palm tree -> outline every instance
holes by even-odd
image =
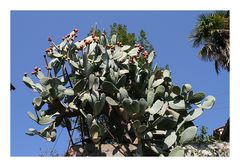
[[[215,69],[217,73],[218,74],[221,68],[228,71],[230,70],[230,55],[229,51],[230,51],[229,29],[229,11],[218,11],[212,13],[204,14],[200,15],[197,23],[193,30],[193,31],[189,37],[190,41],[193,43],[193,47],[200,47],[201,45],[201,50],[199,51],[199,55],[203,61],[214,61],[215,63]]]
[[[229,11],[216,11],[216,12],[205,14],[200,15],[197,23],[189,37],[190,41],[193,43],[193,47],[202,47],[200,51],[199,50],[199,55],[203,61],[214,61],[215,63],[215,69],[217,74],[219,73],[220,69],[221,68],[228,71],[230,70],[230,54],[229,23],[229,15],[230,17]],[[229,141],[229,134],[230,126],[229,119],[228,119],[223,132],[220,138],[225,141]]]

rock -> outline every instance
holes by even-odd
[[[214,143],[208,144],[203,143],[201,144],[189,144],[185,146],[184,147],[185,152],[185,156],[218,156],[223,156],[221,157],[229,156],[229,148],[230,150],[229,143],[227,142],[215,141]]]

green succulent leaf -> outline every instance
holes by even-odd
[[[166,135],[166,138],[164,140],[164,145],[163,149],[166,149],[164,150],[168,149],[176,142],[177,138],[176,132],[172,130],[169,130]]]
[[[69,107],[74,110],[78,110],[78,108],[72,101],[70,104],[69,102]]]
[[[154,127],[161,123],[164,119],[164,117],[160,115],[161,116],[157,117],[151,125],[150,127],[152,128],[156,128]]]
[[[111,38],[111,44],[116,45],[117,41],[117,35],[113,34]]]
[[[181,100],[175,100],[169,101],[169,106],[173,109],[177,110],[181,110],[186,109],[186,105],[185,101],[180,99]]]
[[[129,70],[127,69],[121,69],[119,72],[120,75],[123,75],[129,73]]]
[[[151,143],[150,148],[153,152],[157,154],[161,154],[163,151],[160,147],[154,144],[152,144]]]
[[[67,44],[67,41],[69,40],[65,39],[60,43],[59,47],[60,51],[61,49],[62,51]]]
[[[140,109],[139,102],[137,100],[133,100],[132,103],[132,109],[134,113],[138,113]]]
[[[169,154],[169,156],[179,157],[183,157],[184,155],[184,151],[182,147],[178,146],[174,148],[174,150],[173,148]]]
[[[51,78],[47,77],[43,78],[40,79],[40,84],[44,86],[47,86],[50,82]]]
[[[164,82],[164,80],[163,79],[159,79],[155,81],[154,81],[152,85],[153,89],[154,88],[158,86]]]
[[[91,114],[87,114],[86,117],[87,122],[88,126],[91,126],[93,120],[93,116]]]
[[[52,56],[56,58],[60,58],[64,56],[58,52],[59,51],[53,50],[53,52]]]
[[[182,87],[182,91],[185,93],[190,93],[188,92],[192,91],[192,86],[189,84],[184,84]]]
[[[84,88],[86,84],[86,81],[83,79],[81,79],[74,85],[73,90],[74,92],[79,93],[82,91],[83,91]]]
[[[64,94],[69,96],[73,96],[74,94],[74,93],[73,89],[69,89],[71,88],[64,90]]]
[[[121,76],[118,80],[117,85],[117,87],[121,87],[125,85],[127,80],[127,79],[126,75]]]
[[[160,100],[157,100],[149,110],[149,113],[153,115],[157,113],[158,113],[162,106],[163,106],[164,102]]]
[[[203,110],[201,108],[197,108],[193,110],[189,112],[189,113],[185,119],[186,122],[195,120],[197,118],[203,113]]]
[[[101,112],[102,111],[101,108],[102,110],[101,106],[101,102],[100,101],[96,101],[94,105],[94,112],[93,112],[95,116],[98,116]]]
[[[139,55],[138,54],[138,50],[140,49],[136,48],[131,49],[128,53],[128,54],[130,57],[135,56]]]
[[[92,88],[93,90],[97,91],[99,87],[100,83],[99,78],[97,77],[95,77]]]
[[[141,123],[139,120],[135,120],[132,125],[134,129],[135,127],[135,129],[140,128],[138,127],[142,124]]]
[[[148,106],[152,106],[154,99],[155,95],[154,90],[150,89],[147,94],[147,102]]]
[[[143,98],[142,97],[139,101],[139,111],[140,113],[144,113],[147,107],[147,103],[145,99]]]
[[[147,140],[149,140],[153,138],[153,133],[149,131],[150,132],[148,132],[144,135],[144,139]]]
[[[94,85],[95,75],[94,74],[90,74],[89,77],[89,89],[92,89],[93,83]]]
[[[107,81],[104,81],[102,84],[102,90],[105,92],[112,94],[113,93],[117,93],[118,91],[117,87],[111,82]]]
[[[32,89],[34,84],[30,77],[27,76],[23,76],[23,81],[26,86]]]
[[[120,94],[122,99],[130,97],[128,95],[128,94],[127,90],[125,88],[121,87],[119,90]]]
[[[61,63],[58,58],[56,58],[52,59],[48,64],[48,67],[53,68],[55,76],[57,75],[61,68]]]
[[[195,95],[194,93],[192,97],[191,95],[191,98],[189,100],[190,103],[197,103],[204,99],[205,98],[205,94],[203,93],[195,93]]]
[[[170,78],[171,74],[169,70],[164,70],[163,73],[163,77],[165,78],[167,78],[165,77]]]
[[[172,92],[176,95],[180,95],[181,91],[180,87],[176,86],[173,86],[172,88]]]
[[[52,123],[54,121],[51,117],[45,116],[44,117],[40,117],[38,121],[37,120],[38,124],[42,125],[46,125]]]
[[[37,134],[38,134],[37,130],[33,129],[34,128],[29,128],[27,132],[24,134],[30,135],[28,136],[33,136]]]
[[[94,143],[98,143],[100,140],[101,139],[100,134],[100,128],[97,124],[93,124],[90,128],[90,132],[91,138]]]
[[[67,89],[62,85],[58,85],[57,87],[58,91],[63,92]]]
[[[36,83],[33,87],[33,89],[40,93],[44,91],[45,89],[40,83]]]
[[[122,104],[124,109],[127,111],[131,112],[132,108],[131,106],[132,102],[133,101],[128,98],[124,98]]]
[[[38,106],[36,107],[40,107],[41,106],[43,102],[42,97],[36,97],[38,98],[34,98],[33,101],[33,105]]]
[[[180,135],[180,142],[179,140],[180,144],[181,144],[183,145],[188,143],[193,140],[196,135],[197,131],[197,127],[193,126],[192,126],[190,127],[189,127],[183,131]]]
[[[45,76],[43,72],[39,70],[36,74],[37,78],[40,79],[45,77]]]
[[[162,106],[161,110],[157,113],[162,116],[163,116],[167,110],[168,106],[168,102],[165,102]]]
[[[122,51],[126,51],[126,50],[130,49],[131,46],[127,45],[124,45],[121,49]]]
[[[148,58],[148,62],[149,64],[152,63],[152,62],[154,58],[154,51],[153,51],[149,54]]]
[[[89,45],[88,55],[92,55],[97,45],[98,44],[94,42]]]
[[[165,87],[163,85],[159,85],[156,89],[155,92],[156,94],[160,94],[160,95],[164,94],[165,90]]]
[[[108,96],[107,95],[106,100],[108,103],[109,104],[112,106],[118,106],[118,104],[115,100]]]
[[[100,98],[101,105],[100,108],[103,109],[106,99],[106,97],[105,93],[101,93]]]
[[[148,89],[150,89],[151,88],[155,78],[155,77],[154,73],[153,75],[151,75],[150,79],[149,77],[148,85]]]
[[[198,106],[201,108],[204,109],[211,109],[214,105],[216,100],[214,96],[207,96],[204,100],[202,104]]]
[[[69,60],[69,62],[74,68],[79,69],[79,66],[75,61]]]
[[[48,141],[50,141],[54,142],[56,138],[56,128],[53,126],[51,125],[47,127],[42,130],[37,134],[42,137]]]
[[[33,120],[37,122],[37,118],[35,116],[32,112],[27,112],[28,116]]]
[[[147,126],[145,125],[141,125],[137,128],[137,132],[141,134],[147,129]]]

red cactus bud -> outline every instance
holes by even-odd
[[[47,66],[44,67],[48,70],[51,70],[51,67]]]
[[[135,44],[135,47],[140,47],[140,44]]]
[[[111,47],[112,46],[108,44],[107,47],[107,49],[110,49]]]
[[[47,53],[51,50],[49,48],[44,51]]]
[[[48,38],[49,43],[50,42],[52,41],[52,40],[50,36]]]
[[[78,31],[78,29],[76,28],[73,30],[76,34]]]
[[[143,55],[146,56],[148,56],[148,52],[146,51],[144,51]]]
[[[39,69],[40,68],[36,66],[34,69],[34,71],[38,71]]]
[[[111,49],[115,49],[115,46],[113,45],[111,45]]]
[[[98,36],[94,36],[93,40],[96,41],[100,40],[99,39],[99,37]]]

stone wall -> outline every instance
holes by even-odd
[[[215,141],[214,143],[210,144],[190,144],[185,146],[184,148],[185,152],[185,156],[201,156],[219,157],[217,156],[224,157],[228,157],[230,154],[230,144],[227,142],[223,142]]]
[[[87,149],[84,149],[80,146],[76,146],[69,149],[65,156],[116,156],[120,157],[125,156],[131,156],[131,152],[136,149],[136,146],[131,144],[126,146],[127,145],[111,144],[95,144],[97,145],[92,144],[85,147]],[[199,144],[189,144],[183,147],[185,151],[185,156],[190,157],[188,156],[193,156],[206,157],[204,156],[213,157],[228,157],[229,155],[230,147],[228,142],[223,142],[215,141],[214,143],[208,144],[203,144],[205,143]]]

